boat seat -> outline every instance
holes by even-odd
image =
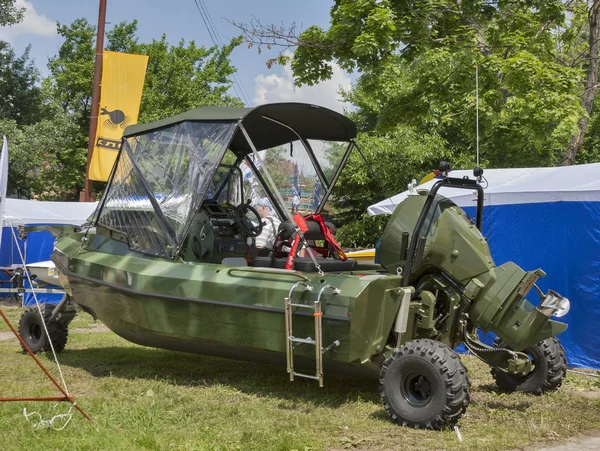
[[[306,223],[308,230],[303,233],[304,237],[308,240],[323,240],[324,236],[321,229],[319,224],[314,221],[307,220]],[[289,220],[281,222],[278,228],[278,234],[285,240],[289,240],[296,233],[295,225]],[[325,224],[331,231],[332,235],[336,235],[337,230],[334,224],[330,222],[325,222]]]
[[[317,261],[323,272],[336,272],[349,271],[353,270],[358,261],[349,259],[345,261],[328,258],[316,258]],[[294,269],[303,272],[318,272],[311,257],[296,257],[294,261]],[[253,261],[253,266],[258,267],[271,267],[271,257],[258,257]],[[275,258],[273,268],[285,269],[287,257],[283,258]]]

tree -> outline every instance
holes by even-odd
[[[44,86],[47,102],[50,106],[74,117],[79,124],[85,137],[85,130],[89,130],[89,117],[90,117],[95,54],[94,39],[96,32],[95,27],[84,18],[76,19],[70,26],[57,24],[57,32],[64,40],[57,55],[49,59],[48,68],[51,75],[44,80]],[[87,142],[81,142],[82,149],[87,147]]]
[[[33,158],[22,158],[25,156],[19,151],[20,145],[23,141],[23,132],[18,126],[15,120],[11,119],[0,119],[0,136],[6,136],[9,150],[9,173],[7,185],[7,193],[16,195],[20,197],[27,195],[29,191],[28,176],[28,172],[34,169],[36,163]]]
[[[18,8],[15,6],[16,0],[0,0],[0,26],[9,26],[18,23],[22,20],[24,16],[25,8]]]
[[[579,151],[583,145],[584,139],[588,128],[589,118],[591,114],[598,85],[598,63],[599,49],[600,29],[600,1],[594,0],[588,10],[587,13],[589,29],[589,44],[586,50],[588,64],[586,81],[581,102],[586,114],[579,119],[578,126],[578,133],[571,138],[562,165],[573,165]]]
[[[356,149],[352,154],[332,193],[331,212],[336,222],[343,225],[338,231],[338,240],[345,246],[354,247],[373,246],[382,233],[388,217],[369,217],[367,213],[368,206],[406,189],[409,182],[414,178],[418,180],[429,172],[423,168],[436,167],[440,160],[447,159],[450,155],[444,147],[443,139],[435,135],[420,135],[413,127],[399,126],[384,135],[369,133],[360,133],[357,142],[366,162]]]
[[[331,24],[328,29],[312,26],[300,33],[293,26],[286,29],[253,22],[250,26],[240,25],[251,45],[287,48],[296,47],[292,64],[297,83],[311,84],[331,77],[333,61],[348,71],[359,70],[361,75],[353,88],[344,97],[356,107],[351,114],[359,126],[359,139],[376,146],[375,140],[388,138],[395,156],[374,172],[394,175],[399,184],[396,192],[405,188],[409,178],[422,176],[437,166],[437,161],[444,155],[455,167],[475,165],[476,156],[475,97],[479,96],[480,161],[484,167],[547,166],[558,165],[564,160],[569,141],[580,132],[582,118],[589,117],[590,105],[581,100],[594,91],[583,86],[596,59],[586,43],[596,41],[589,34],[588,2],[581,0],[524,0],[505,2],[485,0],[432,0],[427,2],[376,0],[337,0],[331,11]],[[368,244],[373,239],[359,234],[361,226],[368,228],[368,221],[361,219],[367,202],[381,200],[380,187],[366,183],[361,193],[347,181],[340,180],[354,196],[344,200],[346,216],[355,222],[339,231],[343,235],[351,226],[356,243]],[[414,154],[408,168],[404,166],[406,146],[413,146],[424,155]],[[395,141],[395,136],[416,136],[418,141]],[[479,93],[475,92],[475,65],[479,72]],[[378,166],[379,155],[371,160]],[[592,78],[587,87],[596,86]]]
[[[0,41],[0,118],[13,118],[19,125],[30,124],[39,120],[41,107],[41,93],[38,85],[39,73],[29,58],[30,47],[27,47],[23,55],[17,57],[13,49],[8,43]]]
[[[337,0],[332,10],[330,27],[326,31],[313,25],[300,34],[293,27],[287,30],[255,23],[248,27],[241,25],[252,45],[297,46],[292,64],[297,83],[311,84],[330,77],[333,60],[346,70],[360,70],[368,80],[361,87],[361,98],[374,97],[372,104],[379,104],[380,117],[372,129],[391,127],[401,123],[438,131],[454,149],[474,150],[475,65],[480,65],[480,85],[482,145],[490,165],[552,165],[562,162],[568,140],[576,133],[578,120],[585,112],[581,104],[581,83],[585,68],[580,61],[569,60],[568,53],[581,39],[581,0],[524,0],[516,2],[501,2],[486,0],[433,0],[426,2],[393,2],[386,0]]]
[[[60,113],[50,119],[44,119],[34,124],[19,127],[16,121],[9,119],[0,119],[0,135],[4,134],[8,137],[9,153],[9,173],[7,191],[11,194],[15,194],[20,197],[29,197],[41,200],[76,200],[77,187],[83,183],[85,173],[80,170],[81,166],[85,167],[86,159],[85,153],[78,152],[72,141],[73,137],[77,136],[78,126],[69,116],[64,113]]]

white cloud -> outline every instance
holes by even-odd
[[[56,35],[56,23],[50,20],[44,16],[37,13],[31,2],[24,0],[16,0],[15,7],[26,9],[23,21],[10,27],[0,27],[0,39],[10,42],[19,35],[36,35],[49,36],[51,37]]]
[[[302,86],[298,87],[294,85],[291,64],[288,63],[283,69],[283,74],[258,75],[255,79],[255,84],[254,97],[253,101],[255,105],[278,102],[297,102],[310,103],[329,108],[342,113],[344,108],[350,106],[342,102],[339,94],[340,88],[347,90],[351,87],[351,80],[347,73],[342,70],[337,64],[332,63],[333,73],[331,79],[312,86]]]

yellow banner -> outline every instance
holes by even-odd
[[[137,123],[146,70],[148,60],[148,56],[104,51],[103,56],[102,77],[98,123],[94,148],[90,165],[88,177],[93,180],[107,181],[115,161],[120,145],[124,129],[129,125]]]

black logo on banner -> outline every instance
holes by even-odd
[[[96,142],[96,146],[99,147],[117,151],[119,150],[121,144],[121,140],[116,140],[100,137],[98,137]]]
[[[126,115],[122,110],[116,109],[112,111],[108,111],[105,106],[101,111],[101,115],[107,115],[108,119],[103,122],[104,126],[110,129],[115,130],[119,127],[123,130],[130,122],[130,117]]]

